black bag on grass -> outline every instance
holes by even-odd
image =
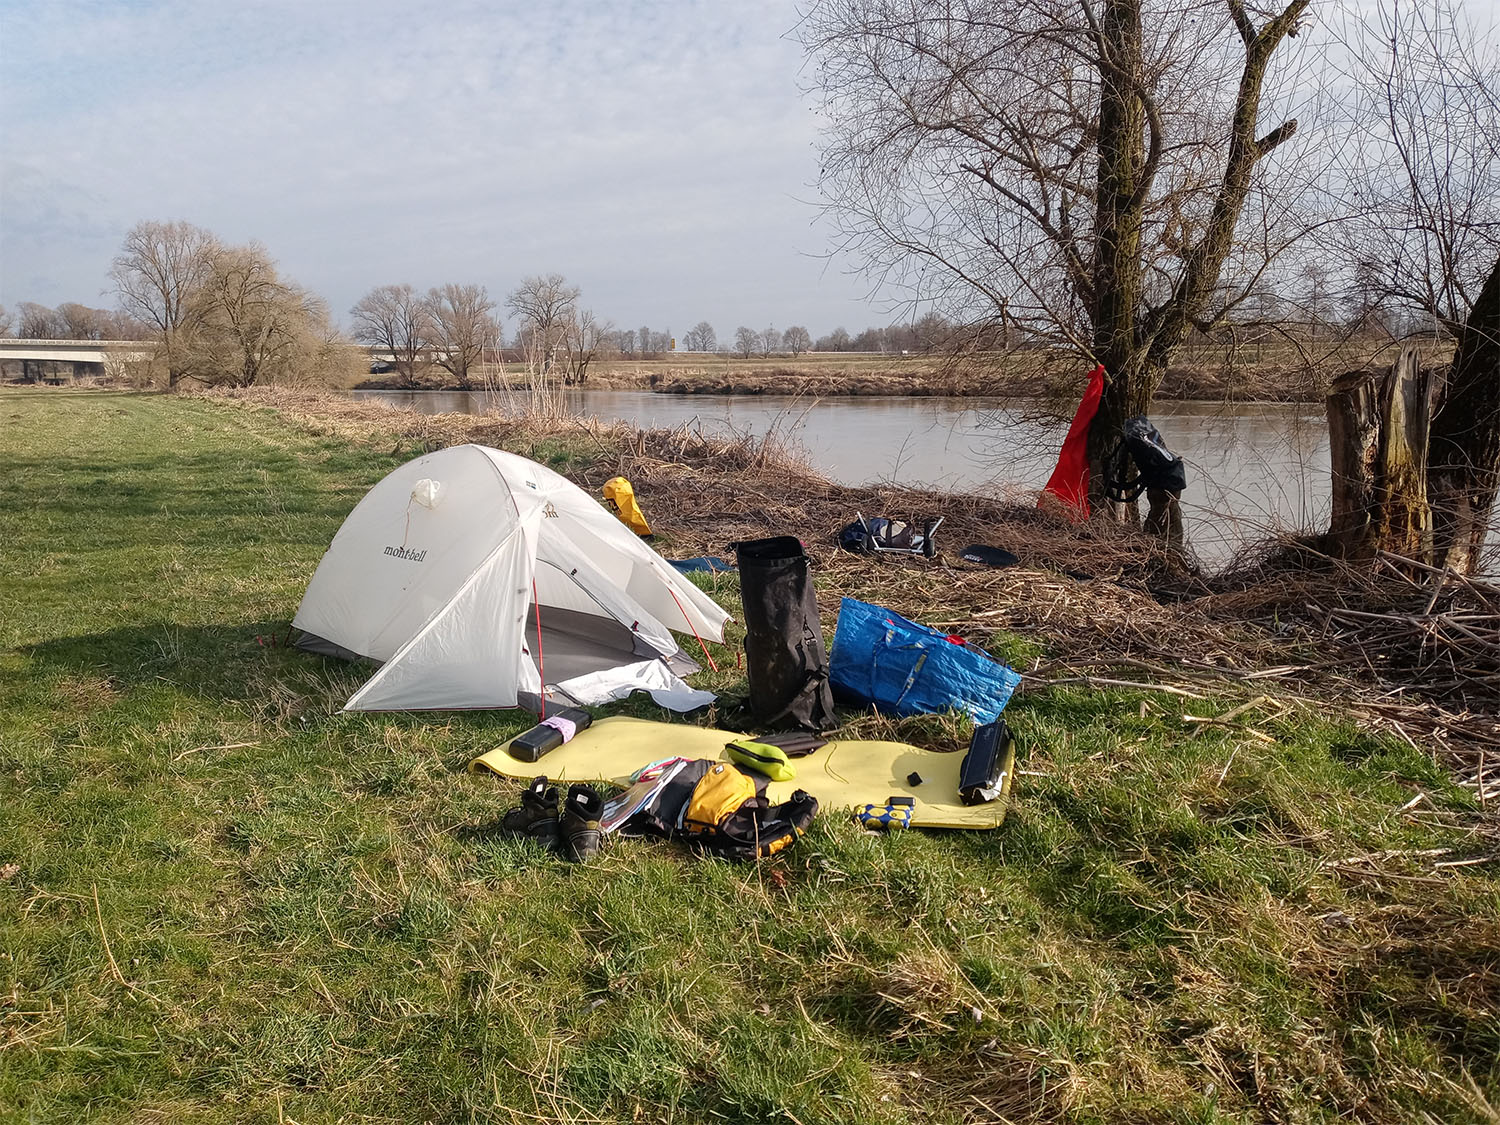
[[[761,728],[770,730],[794,727],[816,732],[836,727],[833,698],[828,676],[828,663],[809,566],[810,561],[797,537],[780,536],[734,544],[740,573],[744,622],[747,632],[745,651],[751,708]]]

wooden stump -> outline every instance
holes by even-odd
[[[1378,380],[1372,372],[1350,372],[1336,380],[1326,403],[1331,445],[1333,508],[1327,543],[1332,554],[1354,561],[1370,559],[1378,548],[1429,563],[1432,555],[1432,518],[1427,493],[1427,453],[1432,407],[1441,382],[1430,372],[1421,370],[1417,348],[1406,344],[1389,372]]]

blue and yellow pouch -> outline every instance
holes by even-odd
[[[860,826],[870,830],[885,831],[910,827],[914,806],[913,798],[892,798],[884,805],[868,804],[855,811],[855,819]]]

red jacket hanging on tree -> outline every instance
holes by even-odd
[[[1101,363],[1090,372],[1089,380],[1066,436],[1056,466],[1043,491],[1039,506],[1045,503],[1048,493],[1075,510],[1085,519],[1089,514],[1088,494],[1090,475],[1087,453],[1087,443],[1089,428],[1097,412],[1105,381],[1105,369]]]

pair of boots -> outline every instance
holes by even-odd
[[[601,837],[599,820],[604,800],[592,787],[579,784],[571,785],[565,801],[560,801],[558,788],[549,785],[546,776],[535,777],[522,794],[520,806],[506,813],[500,826],[507,835],[534,839],[549,851],[559,851],[570,860],[581,863],[599,852]]]

